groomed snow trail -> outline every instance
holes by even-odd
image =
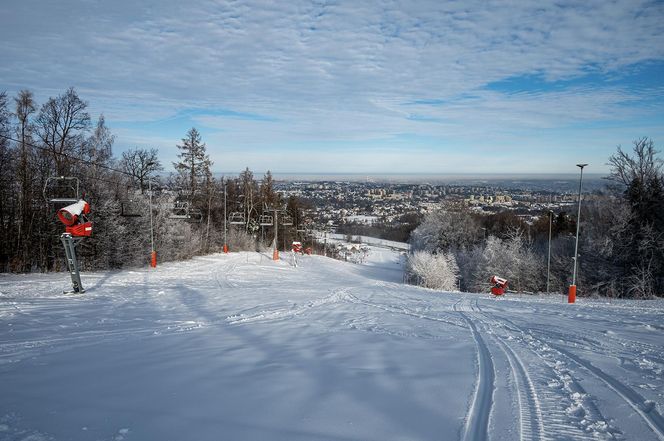
[[[359,265],[304,255],[293,268],[287,253],[279,263],[257,252],[214,255],[143,270],[83,274],[86,295],[61,295],[67,274],[0,276],[0,440],[206,440],[229,439],[256,440],[581,440],[592,439],[663,440],[662,404],[664,400],[664,303],[586,301],[570,306],[557,297],[510,296],[496,299],[486,294],[442,293],[401,284],[403,257],[398,249],[372,246],[367,263]]]

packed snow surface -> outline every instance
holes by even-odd
[[[404,258],[399,251],[372,245],[369,259],[360,265],[314,256],[298,256],[297,267],[288,253],[278,263],[259,253],[231,253],[160,265],[157,269],[83,274],[86,294],[61,294],[68,284],[67,274],[0,276],[0,440],[576,440],[597,439],[664,440],[664,304],[660,301],[626,302],[581,300],[570,306],[559,296],[540,297],[511,295],[496,299],[487,294],[442,293],[401,284]]]

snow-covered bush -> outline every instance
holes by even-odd
[[[239,228],[230,228],[228,232],[228,245],[232,251],[254,251],[256,248],[256,239],[253,238],[252,235]]]
[[[459,271],[454,254],[448,253],[433,254],[425,251],[417,251],[409,257],[408,262],[409,272],[416,277],[420,285],[428,288],[449,291],[456,290]]]

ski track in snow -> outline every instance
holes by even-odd
[[[213,348],[233,354],[239,351],[269,369],[228,366],[218,374],[222,380],[226,371],[279,373],[286,382],[255,383],[256,375],[237,378],[250,389],[237,396],[288,395],[299,410],[275,403],[274,411],[286,413],[278,419],[297,431],[279,432],[269,418],[259,415],[251,424],[233,420],[229,427],[267,430],[253,439],[431,439],[434,432],[439,438],[485,441],[501,436],[522,440],[556,440],[615,439],[664,440],[664,419],[661,414],[664,360],[661,320],[664,308],[653,309],[647,304],[593,304],[569,305],[535,297],[495,298],[470,294],[440,293],[398,283],[400,254],[382,251],[365,265],[354,265],[316,257],[302,257],[295,268],[287,259],[274,263],[265,255],[250,253],[211,256],[149,270],[101,273],[83,276],[89,292],[80,296],[63,296],[52,283],[63,275],[0,278],[0,370],[15,375],[19,366],[38,368],[40,360],[49,360],[63,352],[84,354],[95,345],[127,342],[149,350],[160,338],[167,346],[177,335],[191,341],[217,334],[256,344],[264,331],[278,347],[287,342],[286,353],[250,350],[252,346],[218,341]],[[468,361],[459,375],[467,384],[465,408],[462,395],[433,394],[430,406],[418,408],[419,401],[435,391],[451,388],[442,372],[454,372],[455,362],[442,359],[440,369],[422,370],[429,363],[420,358],[402,360],[398,351],[376,351],[400,343],[420,348],[420,355],[457,343]],[[0,439],[60,439],[30,418],[17,416],[0,401]],[[61,436],[65,439],[140,439],[141,428],[117,424],[110,432]],[[346,409],[360,418],[347,428],[335,418]],[[334,358],[357,345],[358,354],[368,352],[371,362],[352,357]],[[345,396],[323,390],[329,376],[332,384],[347,385]],[[233,408],[254,407],[266,399],[242,398]],[[367,388],[358,398],[333,406],[342,397],[350,398],[358,385]],[[417,413],[398,408],[401,400],[410,399]],[[322,372],[317,374],[298,370],[312,363]],[[286,368],[291,358],[298,371],[294,378]],[[331,406],[323,416],[316,414],[319,403]],[[354,343],[335,347],[334,341],[347,338]],[[208,353],[191,346],[191,356]],[[393,389],[401,399],[385,399]],[[320,386],[305,386],[315,380],[321,374]],[[288,381],[304,382],[288,388]],[[499,419],[511,413],[515,420]],[[302,399],[311,393],[313,402]],[[448,422],[439,427],[442,415]],[[617,316],[622,328],[614,326]],[[571,331],[579,323],[582,330]]]
[[[605,418],[601,414],[592,401],[588,400],[586,392],[567,368],[558,361],[550,361],[547,354],[543,354],[532,347],[526,341],[516,338],[511,334],[522,331],[516,327],[509,328],[503,319],[490,316],[477,306],[486,331],[492,334],[493,340],[506,356],[513,376],[518,387],[516,391],[518,402],[521,440],[542,440],[555,439],[584,440],[591,436],[596,439],[613,439],[619,431],[605,422]],[[524,363],[520,352],[527,351],[539,359],[538,364],[528,363]],[[499,330],[508,331],[497,334]]]
[[[542,440],[546,439],[544,430],[541,405],[531,377],[519,355],[512,349],[510,345],[494,334],[492,339],[495,343],[504,353],[508,362],[514,380],[517,386],[517,390],[519,417],[519,432],[521,441],[532,440]],[[491,330],[493,326],[489,320],[483,315],[477,300],[475,300],[475,311],[479,312],[482,318],[478,320],[483,326],[485,332],[493,334]]]
[[[462,311],[475,308],[468,303],[467,307],[463,301],[455,303],[453,307],[466,322],[469,327],[477,348],[477,381],[474,396],[466,420],[464,440],[475,441],[482,441],[488,439],[489,427],[489,419],[493,404],[493,398],[495,385],[494,380],[495,375],[493,359],[482,336],[478,331],[476,326],[470,318]]]
[[[553,351],[565,357],[578,367],[593,375],[604,383],[612,390],[641,417],[648,427],[650,427],[657,439],[664,440],[664,420],[655,408],[654,403],[649,402],[627,385],[596,367],[590,362],[552,342],[544,333],[524,330],[508,318],[500,318],[530,340],[531,346],[536,346],[547,351]],[[576,379],[568,378],[572,383],[571,392],[572,405],[568,409],[570,414],[582,417],[580,426],[587,432],[595,432],[595,435],[606,434],[607,438],[612,438],[621,431],[608,424],[595,404],[588,398],[588,394],[580,385]],[[556,370],[560,378],[564,380],[566,376],[571,376],[573,371],[563,368],[562,361],[556,361]],[[539,334],[538,338],[533,334]]]

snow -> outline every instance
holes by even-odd
[[[407,251],[410,249],[410,245],[406,243],[387,240],[360,235],[351,235],[352,240],[358,240],[362,243],[379,247],[397,250],[403,250]],[[347,234],[335,233],[328,233],[327,236],[331,241],[346,242]],[[326,233],[317,232],[319,238]]]
[[[287,252],[279,263],[258,252],[208,256],[147,269],[82,274],[85,295],[61,294],[68,281],[67,274],[3,275],[0,279],[0,440],[267,440],[422,440],[597,439],[664,440],[664,301],[581,300],[570,306],[559,296],[510,296],[494,299],[488,294],[445,293],[402,284],[403,252],[376,243],[362,265],[315,256],[299,256],[297,268]]]

